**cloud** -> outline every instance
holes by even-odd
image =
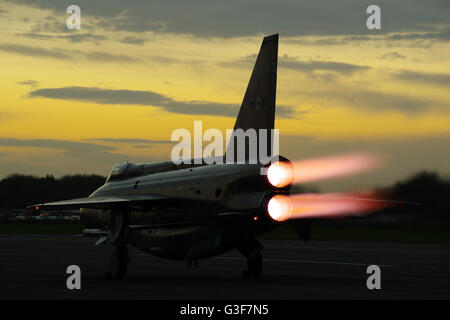
[[[56,34],[44,34],[32,32],[27,32],[25,33],[17,33],[16,36],[34,39],[50,40],[59,39],[67,40],[74,43],[81,42],[94,42],[98,43],[100,41],[108,39],[103,36],[90,33],[78,33],[66,35]]]
[[[450,40],[450,27],[446,27],[442,28],[439,24],[430,30],[422,30],[418,32],[407,30],[400,32],[393,32],[391,29],[389,33],[365,34],[339,35],[328,35],[318,34],[313,37],[292,37],[284,40],[286,43],[297,44],[308,46],[327,46],[344,45],[353,42],[370,42],[373,44],[382,45],[382,44],[388,47],[402,47],[406,46],[411,47],[418,47],[427,48],[440,41],[445,42]],[[408,44],[404,43],[408,40]]]
[[[342,75],[351,75],[356,72],[361,71],[369,70],[370,66],[365,66],[335,61],[313,60],[299,60],[295,57],[291,57],[287,55],[284,55],[278,58],[278,67],[281,68],[301,72],[320,80],[329,81],[333,81],[337,79],[337,74]],[[257,54],[253,54],[229,61],[219,62],[218,65],[228,68],[233,67],[252,66],[256,60]]]
[[[139,163],[146,163],[153,162],[157,159],[149,157],[139,157],[126,154],[119,154],[114,147],[93,143],[51,139],[22,139],[0,138],[0,146],[28,147],[39,148],[50,148],[59,150],[63,150],[64,157],[57,157],[53,154],[31,154],[21,153],[20,159],[13,162],[10,160],[0,161],[0,177],[13,173],[40,174],[44,175],[49,173],[62,175],[70,173],[81,173],[85,172],[89,173],[108,174],[115,163],[127,160]]]
[[[396,94],[379,92],[367,90],[355,90],[345,90],[315,91],[304,94],[317,99],[326,99],[326,102],[332,101],[333,104],[337,101],[355,109],[366,109],[374,112],[379,111],[400,111],[408,115],[417,114],[426,110],[433,105],[431,100],[412,97]]]
[[[368,0],[326,0],[314,3],[308,0],[291,1],[287,0],[274,1],[270,0],[251,1],[231,0],[227,1],[215,0],[189,2],[185,1],[165,0],[104,1],[78,0],[77,4],[82,8],[82,12],[85,16],[98,18],[97,28],[112,30],[128,31],[132,33],[141,33],[146,31],[192,35],[199,37],[219,37],[224,38],[279,33],[285,37],[312,35],[364,35],[372,33],[365,27],[366,9],[372,2]],[[440,35],[436,30],[437,26],[448,25],[449,2],[445,0],[422,1],[418,0],[400,0],[396,1],[378,0],[377,4],[382,8],[382,34],[387,30],[391,32],[415,32],[417,37],[421,32],[436,33],[433,37],[448,41],[448,36]],[[62,6],[59,0],[8,0],[12,2],[54,11],[57,16],[65,16],[65,6]]]
[[[446,87],[450,86],[450,74],[438,73],[432,73],[418,72],[409,70],[405,70],[400,72],[392,74],[393,77],[402,80],[411,82],[424,83],[432,85],[437,85]]]
[[[391,32],[386,34],[376,35],[354,35],[343,38],[343,41],[369,41],[380,40],[389,41],[412,40],[425,40],[446,41],[450,40],[450,27],[445,27],[437,26],[431,30],[423,30],[419,32],[409,31],[399,33],[397,32]]]
[[[148,57],[152,60],[158,63],[164,64],[168,64],[184,62],[182,60],[170,57],[157,55],[149,55]],[[194,61],[189,61],[192,62]]]
[[[144,91],[120,89],[119,90],[96,88],[98,87],[83,87],[71,86],[73,87],[51,88],[39,89],[29,93],[29,97],[42,97],[56,99],[76,100],[77,101],[93,102],[101,104],[123,104],[146,105],[151,105],[164,104],[171,100],[160,94],[150,91]]]
[[[147,37],[129,36],[124,36],[120,41],[120,42],[130,44],[138,45],[142,45],[147,42],[150,41]]]
[[[174,141],[166,140],[160,140],[142,139],[132,138],[134,139],[126,138],[88,138],[90,139],[85,139],[85,141],[100,141],[104,142],[123,143],[136,143],[157,144],[172,144],[173,142]]]
[[[105,62],[142,62],[142,60],[140,59],[121,54],[111,54],[106,52],[96,51],[94,52],[89,52],[85,53],[85,58],[92,61]]]
[[[115,148],[98,144],[70,141],[65,140],[47,139],[33,139],[25,140],[9,138],[0,138],[0,145],[3,146],[28,147],[49,148],[64,150],[67,154],[74,155],[78,155],[83,154],[87,152],[109,152],[115,150]]]
[[[371,68],[367,66],[363,66],[347,63],[331,61],[323,61],[317,60],[301,61],[291,57],[285,55],[281,57],[280,56],[278,64],[280,68],[284,68],[308,73],[318,71],[330,71],[342,74],[348,75],[352,74],[357,71],[366,70]]]
[[[238,106],[234,104],[226,104],[213,102],[203,101],[169,101],[164,105],[164,109],[169,112],[182,114],[199,115],[215,115],[229,117],[235,117],[237,114],[237,110]]]
[[[50,88],[38,89],[30,92],[28,97],[39,97],[99,103],[100,104],[125,105],[129,104],[136,105],[152,106],[161,108],[168,112],[180,114],[196,114],[232,117],[237,116],[238,104],[233,104],[204,101],[177,101],[158,93],[150,91],[131,90],[121,89],[117,90],[92,87],[74,87]],[[278,106],[277,109],[278,114],[283,117],[292,117],[294,110],[288,106]]]
[[[134,63],[143,62],[143,60],[123,54],[113,54],[101,51],[90,51],[86,52],[78,50],[66,50],[58,48],[54,48],[50,50],[38,47],[34,47],[22,45],[8,44],[0,44],[0,50],[33,57],[52,58],[63,60],[76,59],[86,59],[90,61],[110,63]]]
[[[391,52],[389,53],[384,54],[379,58],[382,60],[388,60],[392,61],[399,60],[404,60],[406,57],[403,55],[397,52]]]
[[[23,55],[27,56],[38,57],[52,58],[62,60],[67,60],[72,58],[66,53],[64,53],[57,49],[52,50],[36,47],[32,47],[23,45],[11,44],[0,44],[0,50],[4,51]]]
[[[429,32],[419,32],[421,33],[414,32],[397,34],[393,34],[386,37],[386,40],[427,40],[446,41],[450,40],[450,27],[441,30]]]
[[[35,87],[39,85],[39,82],[34,80],[25,80],[17,82],[17,84],[31,86],[31,87]]]

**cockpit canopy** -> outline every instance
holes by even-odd
[[[116,164],[113,168],[105,183],[114,180],[119,180],[150,174],[160,173],[169,171],[201,166],[205,164],[176,164],[171,161],[151,164],[135,164],[127,161],[125,162],[121,162]]]
[[[107,182],[111,180],[121,179],[127,175],[127,173],[132,166],[133,168],[133,164],[127,161],[126,162],[122,162],[118,163],[113,167],[112,171],[108,177],[106,181]]]

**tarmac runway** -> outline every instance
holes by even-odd
[[[234,299],[424,299],[450,299],[450,245],[426,244],[404,244],[365,242],[343,242],[313,241],[309,242],[264,240],[263,245],[264,269],[262,278],[257,280],[246,280],[239,276],[246,263],[236,250],[215,258],[199,261],[200,266],[189,268],[185,262],[166,260],[144,254],[134,248],[130,250],[132,262],[129,267],[127,276],[119,281],[105,280],[104,273],[110,249],[107,245],[94,246],[95,239],[63,235],[11,235],[1,234],[0,239],[0,299]],[[66,286],[66,268],[70,265],[78,265],[81,269],[81,290],[68,290]],[[366,272],[367,267],[374,264],[381,268],[381,290],[367,290],[366,281],[369,276]]]

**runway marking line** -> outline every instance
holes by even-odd
[[[355,263],[324,261],[300,260],[278,259],[276,259],[264,258],[263,261],[272,262],[286,262],[303,263],[324,264],[345,265],[363,266],[367,266],[371,264],[372,263]],[[245,258],[229,257],[214,257],[214,259],[224,259],[241,260],[245,260]],[[396,267],[396,265],[391,265],[377,264],[378,266],[387,267]]]
[[[372,263],[357,263],[337,262],[323,261],[301,260],[279,259],[264,258],[263,261],[268,262],[283,262],[304,263],[323,264],[344,265],[363,266],[367,266],[371,264]],[[219,259],[240,260],[245,260],[245,258],[233,257],[213,257],[213,259]],[[393,265],[377,264],[378,266],[383,267],[397,267],[397,265]],[[150,254],[140,253],[135,255],[139,256],[151,256]]]

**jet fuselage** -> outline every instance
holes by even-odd
[[[201,258],[234,248],[241,234],[234,223],[227,224],[227,216],[238,215],[243,222],[241,228],[247,229],[242,231],[258,234],[268,231],[273,225],[265,210],[268,197],[281,190],[275,190],[268,182],[266,176],[260,174],[261,165],[256,164],[181,165],[173,167],[171,163],[162,163],[149,166],[158,167],[163,171],[140,175],[132,173],[145,171],[145,165],[127,164],[121,173],[119,169],[110,176],[105,184],[93,193],[90,197],[141,195],[151,194],[168,197],[148,205],[144,203],[128,210],[130,225],[151,225],[145,230],[129,230],[129,243],[146,252],[172,259]],[[110,229],[111,225],[111,209],[81,209],[81,221],[88,228]],[[222,217],[219,224],[217,219],[218,215]],[[147,171],[152,171],[148,165]]]

